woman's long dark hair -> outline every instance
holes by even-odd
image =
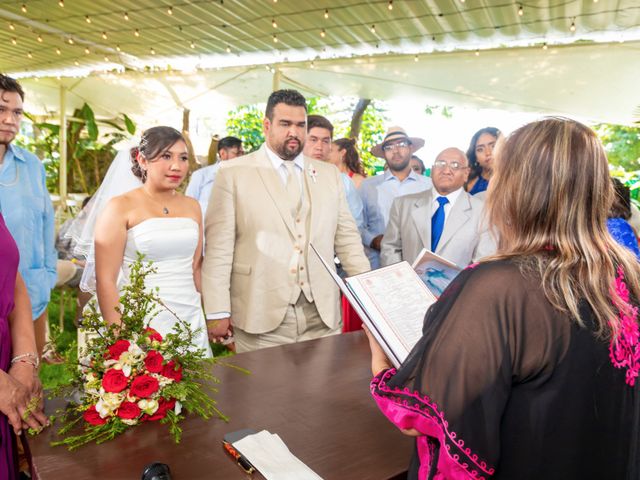
[[[478,163],[475,151],[476,149],[476,145],[480,136],[484,134],[489,134],[497,139],[501,133],[500,130],[494,127],[485,127],[476,132],[471,139],[469,147],[466,153],[469,163],[471,169],[468,181],[469,182],[478,177],[479,177],[482,171],[482,167]]]
[[[348,169],[354,173],[366,176],[356,145],[356,139],[342,138],[334,141],[333,143],[338,146],[339,150],[346,150],[345,162]]]

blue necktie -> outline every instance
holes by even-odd
[[[444,228],[445,222],[445,212],[444,207],[450,201],[445,197],[440,196],[437,199],[439,206],[436,211],[432,217],[431,222],[431,251],[435,252],[437,248],[439,242]]]

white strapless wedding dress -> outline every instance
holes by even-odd
[[[156,217],[145,220],[128,230],[122,271],[123,279],[129,278],[129,268],[137,258],[137,251],[145,255],[145,261],[152,261],[156,272],[148,275],[145,283],[147,288],[158,289],[158,295],[169,309],[175,313],[181,320],[187,322],[196,333],[193,346],[194,349],[203,349],[208,357],[212,356],[207,334],[205,319],[201,304],[201,297],[195,286],[192,267],[194,254],[198,244],[199,226],[193,219],[185,217]],[[172,313],[161,307],[159,313],[150,321],[150,326],[159,332],[163,337],[172,330],[177,321]]]

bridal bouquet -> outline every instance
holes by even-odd
[[[154,270],[151,264],[143,262],[143,256],[139,256],[137,261],[132,265],[129,284],[122,288],[121,302],[122,322],[119,327],[106,325],[94,304],[90,304],[89,311],[84,317],[82,325],[92,337],[81,351],[77,362],[69,361],[68,366],[73,379],[53,394],[58,395],[70,390],[80,394],[80,400],[61,413],[63,426],[58,433],[63,437],[53,445],[65,445],[71,450],[93,441],[99,443],[113,438],[140,423],[157,421],[167,425],[176,443],[180,440],[182,430],[178,424],[184,417],[184,410],[208,419],[215,414],[226,421],[224,416],[217,408],[210,394],[216,391],[213,385],[219,381],[210,372],[210,367],[215,360],[205,358],[204,352],[190,350],[194,333],[188,324],[177,319],[175,330],[164,337],[148,326],[160,307],[166,308],[156,294],[145,289],[144,282],[146,276]]]

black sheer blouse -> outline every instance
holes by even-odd
[[[632,305],[618,320],[624,334],[612,342],[597,339],[594,333],[594,314],[585,302],[581,310],[582,319],[587,327],[583,328],[552,307],[543,294],[540,279],[533,275],[523,275],[516,260],[485,263],[462,272],[426,314],[423,337],[400,368],[383,371],[371,382],[372,393],[382,411],[401,429],[414,428],[424,434],[418,438],[410,478],[431,479],[464,479],[468,478],[525,479],[640,479],[640,388],[636,379],[640,365],[640,348],[636,305]],[[625,290],[623,275],[620,271],[616,288]]]

